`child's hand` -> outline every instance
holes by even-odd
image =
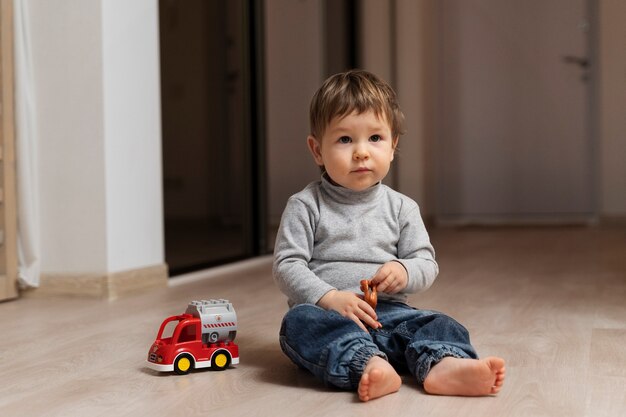
[[[390,261],[382,265],[371,280],[371,284],[376,287],[378,292],[382,292],[390,294],[394,294],[399,292],[406,288],[408,284],[408,275],[406,270],[401,263],[394,261]]]
[[[369,304],[355,294],[350,292],[332,290],[327,293],[318,301],[317,305],[325,309],[337,311],[339,314],[352,320],[361,328],[365,331],[368,331],[363,323],[374,329],[379,328],[383,326],[377,321],[377,316],[374,310]]]

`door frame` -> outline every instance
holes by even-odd
[[[2,205],[0,223],[0,266],[0,301],[17,298],[18,294],[17,280],[18,274],[17,231],[17,217],[15,155],[14,80],[14,70],[15,66],[14,53],[13,0],[0,0],[0,101],[0,168],[0,204]]]

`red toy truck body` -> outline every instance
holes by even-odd
[[[162,372],[174,371],[178,374],[186,374],[193,369],[209,367],[218,370],[223,370],[239,363],[239,355],[238,346],[233,342],[236,332],[236,317],[232,304],[225,300],[192,301],[184,314],[168,317],[161,325],[156,339],[149,351],[147,362],[149,368]],[[163,337],[166,327],[170,328],[175,326],[170,337]]]

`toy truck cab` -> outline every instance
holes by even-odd
[[[239,363],[239,357],[238,346],[231,340],[227,338],[220,338],[211,328],[231,328],[236,326],[236,318],[232,321],[223,324],[223,314],[216,314],[217,303],[212,300],[191,303],[186,313],[166,318],[161,325],[156,339],[149,350],[147,362],[148,367],[160,372],[173,371],[178,374],[186,374],[193,369],[209,367],[216,370],[222,370]],[[205,314],[207,303],[211,303],[213,314]],[[170,337],[164,336],[166,329],[170,329],[174,327]],[[227,334],[234,338],[234,331],[230,330]],[[234,311],[231,304],[226,302],[232,311],[234,318]],[[226,300],[218,300],[222,302]]]

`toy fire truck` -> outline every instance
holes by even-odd
[[[235,311],[231,303],[227,300],[221,299],[217,300],[192,301],[183,314],[166,318],[161,325],[156,339],[148,353],[147,365],[152,369],[162,372],[172,371],[181,375],[189,373],[192,369],[209,367],[216,370],[223,370],[239,363],[238,346],[234,343],[237,327],[237,319]],[[171,336],[165,336],[164,332],[171,332]]]

